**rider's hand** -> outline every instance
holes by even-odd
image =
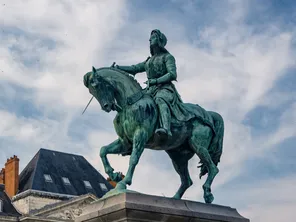
[[[113,62],[113,65],[112,63],[111,68],[117,68],[118,64],[117,66],[115,62]]]
[[[149,82],[149,86],[156,85],[157,83],[157,79],[149,79],[148,82]]]

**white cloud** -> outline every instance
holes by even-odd
[[[268,221],[273,222],[284,221],[288,221],[294,218],[294,211],[296,207],[296,196],[293,190],[294,185],[295,187],[296,180],[295,176],[290,176],[292,177],[276,178],[257,184],[255,184],[251,187],[245,187],[244,192],[241,192],[238,199],[241,198],[248,202],[248,207],[240,213],[244,215],[248,215],[251,221],[262,222]]]
[[[13,3],[7,3],[5,7],[0,7],[0,13],[5,19],[1,26],[8,26],[19,29],[27,33],[25,36],[17,37],[9,35],[4,38],[4,42],[0,45],[3,52],[3,66],[4,73],[1,77],[28,87],[35,87],[39,90],[37,103],[42,103],[43,99],[47,103],[50,98],[55,102],[67,105],[82,105],[86,99],[87,93],[82,83],[82,77],[86,72],[90,70],[94,60],[97,59],[105,63],[103,58],[105,46],[110,45],[123,22],[125,10],[124,1],[114,1],[95,3],[92,1],[78,2],[74,3],[70,1],[37,1],[16,1]],[[37,57],[40,61],[41,68],[36,70],[24,67],[20,60]],[[21,58],[16,61],[13,60],[14,53],[9,52],[9,47],[16,47],[21,51],[26,52],[21,54]],[[48,49],[46,46],[46,39],[51,39],[55,49]],[[43,88],[52,89],[45,92]],[[108,9],[112,7],[112,11]]]

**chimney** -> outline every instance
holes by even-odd
[[[0,184],[5,184],[5,168],[2,168],[0,172]]]
[[[5,190],[6,194],[11,198],[16,195],[17,191],[18,191],[19,179],[19,161],[18,157],[14,155],[13,157],[9,158],[5,164],[4,178]]]

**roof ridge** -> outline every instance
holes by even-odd
[[[92,168],[99,174],[102,178],[103,179],[107,182],[107,179],[94,167],[83,155],[83,157],[85,160],[90,166]]]
[[[39,148],[39,150],[28,163],[24,168],[20,174],[20,176],[19,174],[20,178],[25,171],[30,165],[30,164],[38,154],[40,150]]]
[[[29,169],[32,165],[34,161],[35,158],[37,158],[36,162],[35,163],[35,167],[33,164],[33,170],[31,174],[32,175],[29,179],[28,184],[29,182],[29,189],[32,189],[32,185],[33,185],[34,178],[36,171],[37,166],[40,156],[40,148],[39,150],[33,157],[22,171],[19,175],[19,184],[20,186],[21,181],[21,179],[24,173],[26,173],[27,169]],[[20,188],[19,186],[18,190],[17,194],[19,194],[20,190]],[[23,189],[22,192],[24,192]]]
[[[41,149],[40,148],[36,155],[38,154],[38,158],[36,162],[36,167],[35,165],[32,175],[33,173],[32,178],[32,183],[30,187],[31,187],[32,190],[33,188],[34,180],[36,173],[36,171],[40,158]]]
[[[50,149],[42,148],[41,147],[39,151],[44,150],[44,151],[48,151],[58,153],[64,154],[72,156],[76,156],[83,157],[81,154],[76,154],[64,152]]]

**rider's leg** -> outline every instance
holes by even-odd
[[[160,120],[160,128],[156,130],[156,132],[154,133],[161,134],[165,134],[169,136],[172,136],[171,129],[171,112],[169,107],[167,103],[169,103],[173,101],[173,97],[172,93],[168,90],[167,89],[163,89],[159,91],[158,91],[155,97],[155,101],[157,105],[159,110]]]

